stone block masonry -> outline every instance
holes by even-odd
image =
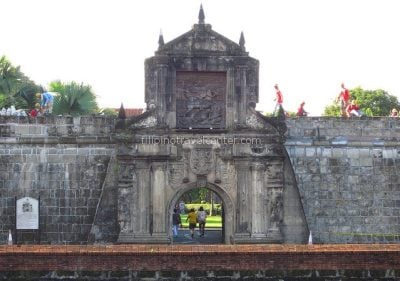
[[[367,118],[361,119],[351,118],[347,119],[337,118],[296,118],[287,120],[288,129],[286,147],[291,160],[309,227],[316,243],[400,243],[400,177],[397,173],[400,169],[400,120],[396,118]]]
[[[0,243],[5,245],[9,229],[14,230],[15,209],[14,197],[41,197],[40,236],[35,231],[20,231],[18,238],[19,243],[39,243],[54,244],[83,244],[97,242],[115,242],[119,229],[116,220],[116,210],[115,186],[109,174],[115,172],[116,167],[110,169],[109,164],[115,149],[115,144],[112,138],[115,122],[113,118],[97,117],[56,117],[31,119],[18,117],[0,117]],[[345,119],[337,118],[295,118],[286,120],[288,129],[286,147],[301,197],[305,215],[315,243],[400,243],[400,178],[398,174],[400,162],[399,142],[400,138],[400,119],[388,118]],[[93,240],[89,239],[94,224],[99,225],[93,233],[97,238]],[[106,228],[95,222],[110,222]]]
[[[12,230],[15,238],[21,243],[55,243],[59,244],[80,243],[87,243],[88,238],[97,208],[107,170],[110,156],[115,149],[108,134],[113,127],[113,120],[104,118],[66,118],[56,117],[31,119],[10,117],[6,123],[0,124],[0,128],[9,127],[0,138],[0,230],[2,234],[2,241],[8,229]],[[21,198],[26,196],[40,199],[40,231],[18,230],[18,237],[15,237],[15,197]]]

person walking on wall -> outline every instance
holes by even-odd
[[[274,84],[276,85],[274,87],[276,91],[276,95],[274,101],[276,102],[273,114],[275,117],[277,113],[278,113],[280,108],[282,108],[283,100],[283,96],[279,88],[278,84]]]
[[[357,105],[356,100],[352,100],[352,101],[348,106],[347,108],[348,116],[352,116],[361,117],[363,114],[363,112],[361,111],[359,106]]]
[[[197,216],[194,209],[195,208],[191,208],[188,214],[186,221],[190,222],[189,223],[189,228],[191,235],[192,240],[194,238],[194,234],[197,223]]]
[[[295,114],[300,117],[302,116],[306,116],[308,115],[307,111],[305,111],[304,107],[305,103],[304,101],[300,104],[300,108],[299,106],[297,113]]]
[[[40,102],[42,114],[51,114],[52,112],[53,106],[53,102],[54,98],[53,95],[45,91],[44,92],[40,94],[41,93],[36,94],[37,97],[41,99]]]
[[[181,218],[177,208],[176,208],[172,211],[174,212],[172,216],[173,228],[173,236],[176,237],[178,236],[178,232],[179,228],[181,225]]]
[[[204,237],[205,231],[205,227],[207,215],[206,211],[204,210],[202,206],[200,206],[199,211],[197,213],[197,220],[199,224],[200,237]]]
[[[345,86],[343,82],[341,85],[342,90],[339,94],[336,100],[336,101],[340,103],[340,112],[342,117],[347,117],[351,116],[348,114],[347,108],[349,105],[350,97],[350,93],[349,91]]]

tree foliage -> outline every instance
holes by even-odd
[[[50,92],[55,92],[57,93],[54,100],[53,111],[54,114],[66,114],[75,116],[89,114],[93,114],[98,113],[99,108],[98,107],[95,94],[92,91],[91,86],[77,83],[76,82],[64,83],[60,81],[54,81],[50,83],[49,88]]]
[[[9,107],[13,105],[17,108],[33,108],[36,101],[35,98],[35,93],[41,91],[41,86],[37,85],[32,81],[21,71],[19,66],[15,67],[4,55],[0,59],[0,107]]]
[[[118,112],[113,108],[104,108],[102,109],[101,109],[99,113],[102,115],[109,116],[117,117],[118,116]]]
[[[358,87],[350,90],[351,99],[356,100],[358,105],[365,115],[370,116],[388,116],[392,108],[399,108],[400,104],[396,96],[391,95],[385,91],[380,89],[374,90],[365,90],[360,87]],[[334,100],[331,104],[325,107],[324,114],[326,116],[340,116],[340,106]]]

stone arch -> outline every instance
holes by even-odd
[[[232,199],[226,191],[218,185],[213,183],[208,182],[205,187],[216,193],[220,197],[222,201],[224,212],[224,235],[223,240],[225,244],[231,244],[233,241],[234,228],[235,216],[235,206]],[[166,215],[168,216],[166,218],[167,232],[171,242],[172,240],[171,234],[172,222],[172,216],[173,210],[179,199],[187,192],[198,187],[196,182],[181,185],[170,199],[167,209]]]

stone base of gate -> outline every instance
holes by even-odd
[[[135,244],[170,244],[171,240],[166,233],[141,234],[125,233],[120,233],[117,243],[126,244],[130,243]]]
[[[283,239],[281,235],[277,236],[263,234],[235,233],[234,237],[233,238],[235,244],[278,244],[283,243]]]

